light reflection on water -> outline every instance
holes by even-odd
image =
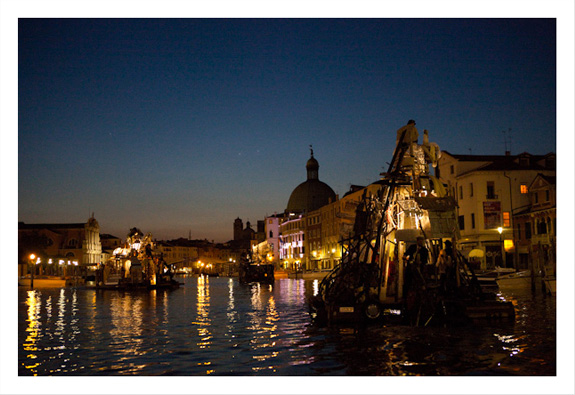
[[[393,326],[319,328],[314,326],[307,311],[307,297],[317,293],[318,280],[277,279],[274,285],[240,285],[236,279],[200,276],[180,279],[186,283],[180,289],[169,291],[122,292],[67,288],[34,290],[19,289],[19,375],[353,375],[554,375],[556,370],[555,351],[555,299],[518,294],[503,295],[516,306],[517,318],[514,325],[478,326],[458,328],[417,328]]]

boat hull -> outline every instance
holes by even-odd
[[[274,265],[256,265],[252,264],[252,265],[241,266],[239,272],[239,279],[240,283],[251,283],[256,282],[272,284],[275,280],[274,271]]]

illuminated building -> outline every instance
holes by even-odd
[[[280,250],[280,242],[279,237],[280,229],[280,225],[284,215],[275,214],[265,218],[265,239],[272,250],[272,261],[277,265],[279,264]]]
[[[352,235],[355,218],[355,212],[363,194],[375,194],[382,186],[376,182],[366,187],[352,185],[349,191],[341,198],[332,203],[326,205],[316,211],[309,214],[309,218],[318,218],[314,221],[320,225],[316,228],[320,231],[321,237],[319,241],[319,248],[317,248],[318,244],[314,244],[311,250],[312,257],[317,261],[318,269],[332,269],[338,264],[341,259],[341,246],[340,242],[350,238]]]
[[[514,214],[515,230],[515,238],[517,246],[520,268],[529,268],[529,261],[533,262],[540,268],[545,269],[547,275],[555,275],[556,255],[556,177],[538,174],[524,192],[529,196],[530,204],[524,209]]]
[[[480,265],[484,268],[502,266],[520,268],[526,264],[518,259],[523,252],[516,248],[517,239],[516,215],[530,205],[528,190],[533,181],[538,175],[554,177],[556,172],[555,154],[535,155],[524,153],[517,155],[483,155],[456,155],[443,151],[439,162],[439,174],[442,180],[447,183],[450,194],[456,198],[458,205],[458,215],[461,238],[459,246],[464,255],[473,249],[481,249],[486,253]],[[502,228],[501,234],[496,230]]]
[[[307,242],[306,238],[307,218],[313,212],[337,200],[337,196],[331,187],[325,183],[319,180],[319,164],[313,155],[313,150],[311,150],[311,155],[306,164],[307,180],[298,185],[291,194],[285,212],[284,219],[279,229],[280,253],[280,257],[281,263],[284,268],[295,270],[312,268],[312,262],[310,262],[306,247]],[[314,235],[317,235],[318,229],[314,229]]]
[[[57,271],[61,274],[66,268],[53,269],[57,266],[50,266],[50,262],[64,262],[67,267],[69,262],[78,261],[81,272],[85,273],[88,268],[95,268],[96,264],[102,262],[102,247],[100,239],[99,225],[93,215],[84,223],[69,223],[59,224],[55,223],[41,224],[27,224],[19,221],[18,232],[20,266],[19,275],[26,275],[26,257],[33,253],[42,257],[43,266],[41,270],[51,273]]]

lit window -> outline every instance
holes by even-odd
[[[510,227],[510,213],[508,212],[503,212],[503,227]]]
[[[520,189],[521,194],[524,194],[528,193],[528,188],[526,184],[521,184]]]

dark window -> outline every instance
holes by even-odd
[[[545,191],[546,197],[546,201],[549,201],[550,199],[550,191],[548,190]]]
[[[545,221],[546,220],[542,220],[538,222],[538,225],[537,234],[546,234],[547,232],[547,225]]]
[[[488,181],[487,184],[487,199],[496,199],[495,190],[494,182],[492,181]]]
[[[458,218],[459,226],[460,230],[464,230],[465,225],[464,220],[464,216],[462,215],[461,214]]]
[[[473,197],[474,192],[473,187],[473,183],[470,183],[470,197]]]
[[[521,223],[518,223],[517,226],[517,236],[518,240],[521,240]]]
[[[269,231],[269,238],[273,238],[273,231]]]
[[[525,239],[529,240],[530,238],[531,240],[532,234],[531,224],[530,222],[526,222],[525,225]]]
[[[471,215],[471,228],[474,229],[475,229],[475,216],[473,212]]]

